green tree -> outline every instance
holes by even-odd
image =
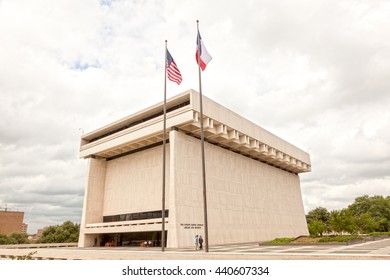
[[[4,234],[0,233],[0,245],[10,244],[9,241],[10,243],[8,236]]]
[[[390,231],[390,196],[385,197],[381,196],[372,196],[364,195],[366,196],[357,197],[354,202],[347,208],[353,215],[357,217],[362,214],[366,214],[370,215],[377,225],[375,229],[374,228],[370,228],[371,231],[378,231],[385,232]]]
[[[326,208],[322,207],[318,207],[308,212],[307,216],[306,214],[307,223],[309,224],[317,220],[320,221],[321,221],[325,224],[329,224],[328,223],[330,219],[330,214]]]
[[[326,208],[322,207],[318,207],[308,212],[307,216],[306,214],[306,218],[310,235],[314,236],[318,236],[318,235],[322,236],[323,233],[328,231],[330,230],[329,223],[330,218],[330,214]]]
[[[315,220],[308,224],[308,229],[311,236],[316,236],[314,237],[321,236],[322,236],[325,231],[326,231],[327,227],[327,226],[323,221],[319,220]]]
[[[335,232],[340,233],[342,233],[342,220],[340,212],[340,210],[334,210],[330,212],[330,217],[331,215],[330,222],[330,229]]]
[[[51,226],[44,230],[41,237],[38,241],[38,243],[61,243],[76,242],[78,241],[80,225],[78,224],[74,224],[74,223],[70,221],[66,221],[61,225]]]
[[[309,231],[311,235],[321,235],[321,232],[332,231],[342,234],[343,233],[349,233],[353,234],[359,232],[359,233],[382,232],[386,232],[390,231],[390,196],[385,197],[381,196],[366,196],[357,197],[354,202],[345,209],[332,211],[329,213],[327,209],[322,207],[318,207],[310,211],[306,216]],[[323,224],[326,224],[326,229],[323,231]]]
[[[13,232],[15,233],[10,234],[8,238],[9,239],[9,243],[7,244],[27,244],[31,242],[28,239],[28,235],[25,233],[17,232]]]
[[[363,213],[361,214],[355,218],[355,222],[357,226],[360,233],[368,233],[376,231],[376,230],[378,227],[378,222],[372,217],[371,213]]]
[[[331,217],[329,222],[331,230],[332,230],[338,233],[342,234],[345,232],[349,232],[347,233],[353,234],[357,232],[358,228],[356,224],[355,219],[352,213],[346,209],[342,209],[344,210],[335,210],[330,212]]]

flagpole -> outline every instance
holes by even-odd
[[[164,75],[164,100],[163,109],[164,113],[163,128],[163,158],[162,179],[162,225],[161,244],[161,251],[164,252],[165,250],[165,190],[166,162],[166,93],[167,77],[166,70],[167,64],[166,66],[167,56],[167,40],[165,40],[165,53],[164,70],[165,68]]]
[[[204,133],[203,116],[202,93],[201,75],[200,58],[200,51],[201,43],[199,33],[199,20],[197,20],[197,36],[198,44],[197,50],[198,62],[199,84],[200,117],[201,135],[201,147],[202,169],[203,192],[204,221],[205,247],[205,252],[209,252],[209,245],[208,238],[209,240],[208,231],[207,207],[206,182],[205,158],[204,143]]]

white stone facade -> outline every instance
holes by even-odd
[[[310,158],[308,154],[209,99],[204,97],[205,146],[209,245],[264,241],[279,237],[292,237],[308,234],[301,193],[298,173],[311,171]],[[104,222],[104,217],[129,213],[145,213],[149,211],[162,211],[162,115],[162,103],[85,135],[81,139],[80,155],[89,160],[88,180],[86,188],[80,235],[79,246],[86,247],[99,244],[104,234],[122,234],[132,232],[161,232],[161,218],[141,219]],[[201,165],[201,156],[199,134],[198,93],[191,90],[168,100],[167,126],[169,130],[167,149],[166,192],[166,205],[169,215],[166,219],[167,246],[174,248],[192,246],[195,234],[204,235],[203,196]]]

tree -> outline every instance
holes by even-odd
[[[319,220],[315,220],[308,224],[308,229],[311,236],[316,236],[314,237],[321,236],[322,236],[325,231],[326,231],[327,227],[327,226],[323,221]]]
[[[309,224],[316,220],[321,221],[325,224],[329,224],[328,223],[330,219],[330,214],[326,208],[322,207],[318,207],[310,211],[309,212],[306,216],[307,222]]]
[[[61,225],[51,226],[44,230],[41,237],[38,241],[40,243],[59,243],[78,242],[79,233],[80,225],[78,224],[74,224],[74,223],[70,221],[66,221]]]
[[[326,208],[322,207],[318,207],[308,212],[307,216],[306,214],[306,218],[310,235],[314,236],[318,236],[319,234],[321,237],[323,233],[329,231],[329,226],[330,214]]]
[[[349,232],[347,233],[353,234],[357,232],[358,228],[355,222],[355,219],[350,210],[344,209],[342,209],[344,210],[335,210],[330,212],[330,216],[331,216],[329,224],[330,224],[331,231],[332,230],[338,233],[342,234],[345,232]]]
[[[10,244],[9,241],[9,239],[7,235],[0,233],[0,245]]]
[[[335,232],[340,233],[342,233],[342,219],[340,214],[340,210],[334,210],[330,212],[330,217],[331,215],[330,222],[330,229]]]
[[[376,224],[376,228],[371,228],[370,231],[376,231],[385,232],[390,231],[390,196],[385,197],[381,196],[372,196],[364,195],[366,196],[357,197],[353,203],[346,208],[356,217],[360,216],[362,214],[369,214]]]
[[[373,218],[372,217],[371,213],[363,213],[361,214],[355,218],[355,222],[357,226],[360,233],[368,233],[376,231],[376,230],[378,227],[378,222]]]
[[[28,235],[25,233],[17,232],[13,232],[15,233],[10,234],[8,238],[9,239],[9,243],[7,244],[27,244],[31,242],[28,239]]]

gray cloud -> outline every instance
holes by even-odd
[[[390,83],[388,76],[390,69],[390,3],[381,0],[365,2],[348,0],[314,1],[198,1],[195,6],[190,0],[165,2],[157,1],[45,1],[41,2],[1,0],[0,5],[0,61],[0,204],[26,211],[25,220],[30,226],[29,233],[45,225],[60,223],[67,219],[80,221],[87,162],[78,158],[79,128],[87,132],[144,108],[162,100],[164,53],[164,41],[168,38],[168,47],[185,79],[180,86],[168,84],[169,97],[190,88],[197,89],[197,68],[194,60],[195,50],[196,20],[200,19],[200,32],[213,59],[203,76],[204,94],[310,153],[313,165],[311,173],[301,175],[304,204],[307,211],[319,205],[334,209],[346,207],[357,195],[372,194],[390,195],[390,130]]]

